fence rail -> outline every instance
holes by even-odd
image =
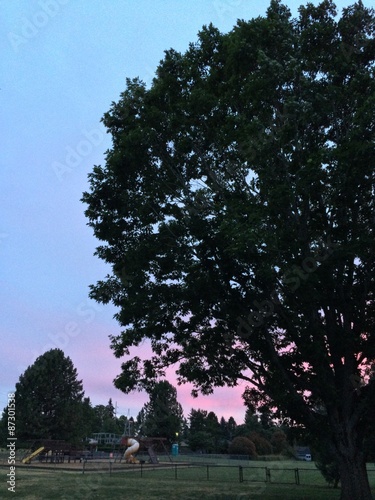
[[[175,463],[168,466],[156,466],[152,468],[146,465],[141,464],[139,467],[139,476],[146,477],[151,474],[161,474],[163,478],[191,480],[197,481],[201,480],[221,482],[236,482],[284,484],[303,485],[325,485],[326,483],[321,473],[318,469],[312,469],[300,467],[284,467],[281,461],[279,466],[251,466],[243,465],[193,464],[189,464]],[[371,483],[375,483],[375,468],[368,469],[368,473]]]
[[[148,478],[146,477],[157,476],[165,479],[182,480],[203,481],[253,483],[262,483],[304,485],[325,485],[326,483],[320,471],[316,469],[300,467],[288,467],[280,461],[280,465],[266,466],[232,465],[185,463],[163,463],[155,465],[147,464],[142,463],[138,465],[128,466],[122,466],[111,461],[99,464],[91,461],[85,461],[82,465],[82,473],[105,472],[120,474],[127,474],[131,473],[132,477]],[[370,468],[368,472],[371,483],[375,484],[375,468]]]
[[[306,466],[294,466],[289,462],[274,462],[270,464],[258,465],[244,462],[240,464],[199,463],[195,461],[175,462],[163,462],[156,464],[143,463],[131,465],[116,462],[112,457],[99,460],[85,459],[75,464],[61,463],[50,464],[36,461],[28,465],[19,464],[19,467],[30,471],[48,470],[52,473],[62,470],[74,471],[79,474],[85,474],[90,475],[94,473],[131,475],[132,477],[147,478],[154,476],[164,479],[194,481],[231,482],[236,482],[252,484],[264,484],[322,485],[327,484],[318,469]],[[375,469],[373,464],[368,464],[368,473],[370,484],[375,486]],[[8,466],[6,460],[0,455],[0,469]]]

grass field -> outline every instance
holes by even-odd
[[[16,467],[16,493],[8,492],[6,481],[7,467],[1,467],[2,484],[0,484],[0,498],[21,498],[26,500],[55,499],[59,500],[86,499],[123,499],[146,500],[150,499],[195,500],[202,497],[206,500],[246,500],[250,499],[273,500],[335,500],[339,498],[339,491],[327,486],[320,474],[316,473],[314,464],[291,461],[279,462],[252,462],[251,467],[243,467],[243,482],[239,482],[239,467],[226,467],[173,465],[167,464],[154,467],[145,466],[142,471],[138,468],[121,464],[113,464],[111,475],[108,461],[93,463],[88,461],[83,474],[82,465],[77,463],[75,470],[67,470],[64,464],[52,464],[39,469],[36,464],[28,467]],[[300,485],[293,484],[295,479],[294,469],[299,466]],[[265,482],[265,466],[271,469],[271,482]],[[369,476],[375,488],[375,472]]]

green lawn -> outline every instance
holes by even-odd
[[[166,471],[161,470],[150,472],[142,478],[138,474],[130,473],[116,473],[112,475],[101,473],[85,473],[57,471],[37,471],[24,469],[17,471],[16,488],[16,494],[5,491],[0,494],[1,498],[21,498],[25,500],[49,500],[53,498],[57,500],[88,499],[126,499],[143,500],[147,499],[195,500],[203,497],[207,500],[245,500],[255,498],[267,500],[275,499],[302,500],[333,500],[339,498],[339,492],[325,487],[310,487],[259,483],[211,481],[184,479],[176,480],[166,477]]]
[[[149,499],[194,500],[201,498],[205,500],[248,500],[252,499],[267,500],[335,500],[339,498],[339,490],[335,490],[327,486],[320,474],[316,472],[314,464],[292,461],[284,462],[252,462],[251,468],[246,465],[242,470],[242,482],[240,482],[239,467],[233,467],[195,466],[188,467],[181,464],[176,467],[144,467],[142,471],[138,468],[114,463],[111,476],[108,462],[97,463],[87,462],[84,475],[82,471],[82,465],[77,464],[77,471],[69,471],[61,469],[67,464],[51,465],[49,469],[38,469],[33,465],[27,468],[16,467],[16,494],[7,491],[6,479],[7,467],[0,468],[3,480],[0,486],[0,498],[21,498],[27,500],[45,500],[113,499],[119,500],[123,499],[142,500]],[[296,467],[298,466],[301,484],[294,484]],[[265,467],[271,468],[271,477],[265,482],[266,474]],[[371,482],[375,487],[375,472],[370,475]]]

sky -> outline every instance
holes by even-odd
[[[258,0],[0,0],[0,101],[1,111],[0,190],[0,367],[0,411],[6,406],[8,393],[13,391],[20,376],[40,355],[52,348],[60,348],[72,360],[85,391],[93,405],[106,404],[111,397],[119,415],[136,416],[148,398],[144,393],[124,394],[115,388],[112,381],[120,372],[121,360],[115,358],[110,348],[109,335],[119,334],[120,327],[113,318],[115,311],[112,306],[98,304],[88,298],[89,286],[101,279],[111,270],[93,254],[98,243],[87,224],[81,197],[88,188],[87,176],[95,165],[103,165],[105,152],[111,147],[111,140],[100,120],[125,89],[125,79],[138,77],[149,86],[165,50],[186,51],[190,42],[196,41],[198,30],[212,22],[221,32],[229,32],[240,18],[246,20],[265,14],[269,2]],[[226,418],[233,416],[238,424],[243,421],[245,410],[241,397],[246,384],[233,388],[219,388],[211,396],[190,397],[191,385],[176,387],[186,418],[192,408],[206,409]],[[295,16],[302,0],[285,1]],[[339,9],[354,2],[341,0],[336,2]],[[168,380],[176,386],[172,370],[168,370]],[[373,6],[373,0],[364,0],[365,7]]]

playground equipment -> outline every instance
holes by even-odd
[[[139,451],[148,453],[149,458],[149,462],[153,464],[158,464],[159,462],[155,448],[161,449],[171,462],[172,461],[165,443],[168,439],[159,437],[137,437],[135,440],[133,437],[123,436],[121,439],[117,449],[114,449],[114,456],[126,446],[125,452],[122,454],[122,458],[128,463],[140,463],[133,455]]]
[[[128,463],[138,464],[140,462],[134,456],[134,455],[139,449],[139,442],[133,438],[131,438],[123,437],[121,441],[121,445],[126,445],[127,447],[124,454],[124,458],[127,464]]]
[[[22,460],[22,463],[26,464],[30,463],[32,459],[39,455],[45,448],[43,445],[36,450],[31,453],[31,454],[26,457],[25,456]]]
[[[166,438],[154,437],[145,437],[140,439],[141,447],[146,450],[149,456],[150,463],[154,464],[158,464],[159,462],[156,451],[155,452],[155,447],[162,448],[164,452],[168,457],[171,460],[167,449],[165,445]]]
[[[78,460],[87,459],[92,453],[92,451],[82,449],[78,449],[68,442],[61,440],[38,439],[33,442],[30,447],[21,460],[22,463],[29,464],[33,459],[37,458],[39,462],[62,463],[67,459],[69,463],[72,460],[80,459]],[[91,449],[94,445],[90,445]]]

